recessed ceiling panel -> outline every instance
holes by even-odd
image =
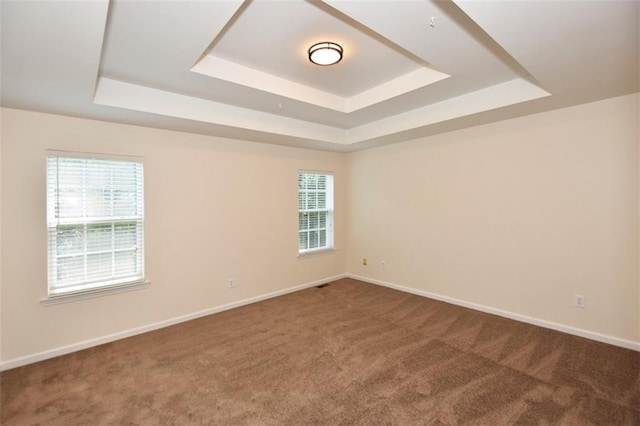
[[[6,2],[2,9],[2,106],[72,115],[251,140],[337,150],[353,150],[454,129],[633,92],[638,89],[638,2],[575,2],[569,7],[562,2],[527,2],[521,7],[499,2],[448,0],[326,0],[322,1],[214,0],[150,1],[104,0],[88,2]],[[336,66],[320,67],[308,62],[307,50],[314,42],[333,41],[344,46],[344,59]],[[594,35],[592,29],[596,22],[607,22],[607,33]],[[587,52],[601,52],[597,64]]]
[[[357,22],[347,23],[330,13],[332,9],[319,7],[307,1],[252,1],[245,6],[215,42],[208,54],[225,60],[297,83],[345,98],[350,97],[388,81],[422,68],[420,64],[358,28]],[[329,41],[340,44],[344,50],[343,60],[336,65],[324,67],[312,64],[308,59],[308,50],[314,43]]]

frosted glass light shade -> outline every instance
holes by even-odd
[[[315,64],[323,66],[332,65],[339,62],[342,58],[343,49],[340,45],[330,42],[322,42],[313,45],[309,49],[309,60]]]

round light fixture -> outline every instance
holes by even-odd
[[[343,50],[341,46],[335,43],[329,42],[321,42],[310,47],[308,52],[309,60],[315,64],[323,66],[332,65],[338,63],[342,58]]]

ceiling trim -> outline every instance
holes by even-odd
[[[98,83],[94,99],[94,104],[121,108],[179,118],[232,127],[313,140],[318,140],[335,144],[346,144],[345,131],[337,128],[258,111],[217,102],[124,82],[102,77]]]
[[[347,114],[378,104],[445,79],[451,76],[427,67],[421,67],[395,79],[388,81],[350,97],[343,97],[261,71],[212,55],[206,55],[191,68],[192,72],[259,90]]]
[[[337,128],[253,110],[133,84],[103,77],[99,80],[94,99],[96,104],[132,110],[262,132],[289,136],[341,145],[348,145],[396,134],[402,132],[470,115],[549,96],[549,93],[524,79],[519,78],[463,95],[347,130]]]
[[[459,96],[376,121],[369,124],[347,130],[347,143],[352,144],[395,134],[471,115],[550,96],[550,93],[523,78],[517,78],[510,81]]]
[[[325,0],[311,3],[342,22],[325,21],[322,14],[288,15],[284,1],[259,10],[257,18],[272,13],[279,30],[273,32],[289,46],[262,61],[260,52],[247,45],[261,39],[249,31],[229,46],[210,44],[244,8],[270,2],[231,0],[226,1],[136,2],[121,0],[64,3],[4,1],[0,25],[2,44],[0,102],[3,107],[29,110],[266,143],[348,152],[637,92],[639,88],[638,33],[640,3],[624,1],[542,2],[479,2],[471,0],[419,0],[377,1]],[[247,74],[263,84],[270,75],[275,85],[306,82],[311,99],[294,98],[298,89],[272,94],[267,84],[252,87],[241,85],[238,68],[224,71],[233,75],[225,80],[191,72],[195,63],[210,54],[268,74]],[[338,66],[320,70],[307,61],[305,47],[312,38],[331,39],[332,31],[351,33],[346,25],[371,37],[383,47],[355,38],[347,45],[352,55]],[[413,91],[426,81],[425,68],[444,71],[452,76]],[[322,105],[317,99],[333,96],[332,109]],[[592,31],[600,22],[611,22],[606,32]],[[390,69],[382,69],[396,54],[403,56]],[[278,45],[278,40],[263,33],[268,45]],[[251,54],[233,56],[233,47]]]

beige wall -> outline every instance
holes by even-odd
[[[489,307],[635,342],[640,342],[638,259],[639,213],[638,94],[501,122],[350,154],[348,166],[347,213],[348,273]],[[573,307],[574,294],[586,295],[586,310]],[[368,258],[369,266],[362,266],[363,256]]]
[[[217,138],[15,110],[4,109],[2,126],[2,217],[5,225],[2,230],[2,360],[7,361],[123,331],[345,273],[346,254],[344,238],[345,155]],[[145,161],[146,243],[146,269],[151,285],[148,289],[45,307],[39,301],[46,296],[47,279],[45,197],[45,158],[47,149],[55,149],[143,156]],[[321,256],[297,259],[297,169],[328,170],[335,172],[336,222],[336,252]],[[227,289],[227,278],[235,279],[236,289]]]
[[[2,363],[56,349],[349,272],[356,275],[639,343],[640,170],[638,94],[483,126],[346,155],[268,145],[8,109],[3,109],[0,139],[0,265],[0,338]],[[45,307],[40,302],[46,291],[45,158],[47,148],[141,156],[145,157],[147,275],[152,284],[149,289]],[[336,253],[300,259],[296,258],[296,173],[298,169],[333,170],[336,177]],[[584,294],[588,305],[584,311],[573,307],[573,294]],[[227,278],[233,278],[238,288],[227,290]],[[362,257],[368,257],[369,266],[361,266]]]
[[[3,287],[2,280],[2,272],[1,274],[3,264],[2,259],[2,231],[3,227],[2,220],[3,191],[2,178],[2,155],[3,137],[1,129],[2,128],[3,110],[4,109],[0,108],[0,362],[2,359],[2,326],[3,322],[2,301],[2,291]],[[1,5],[0,8],[1,11]]]

